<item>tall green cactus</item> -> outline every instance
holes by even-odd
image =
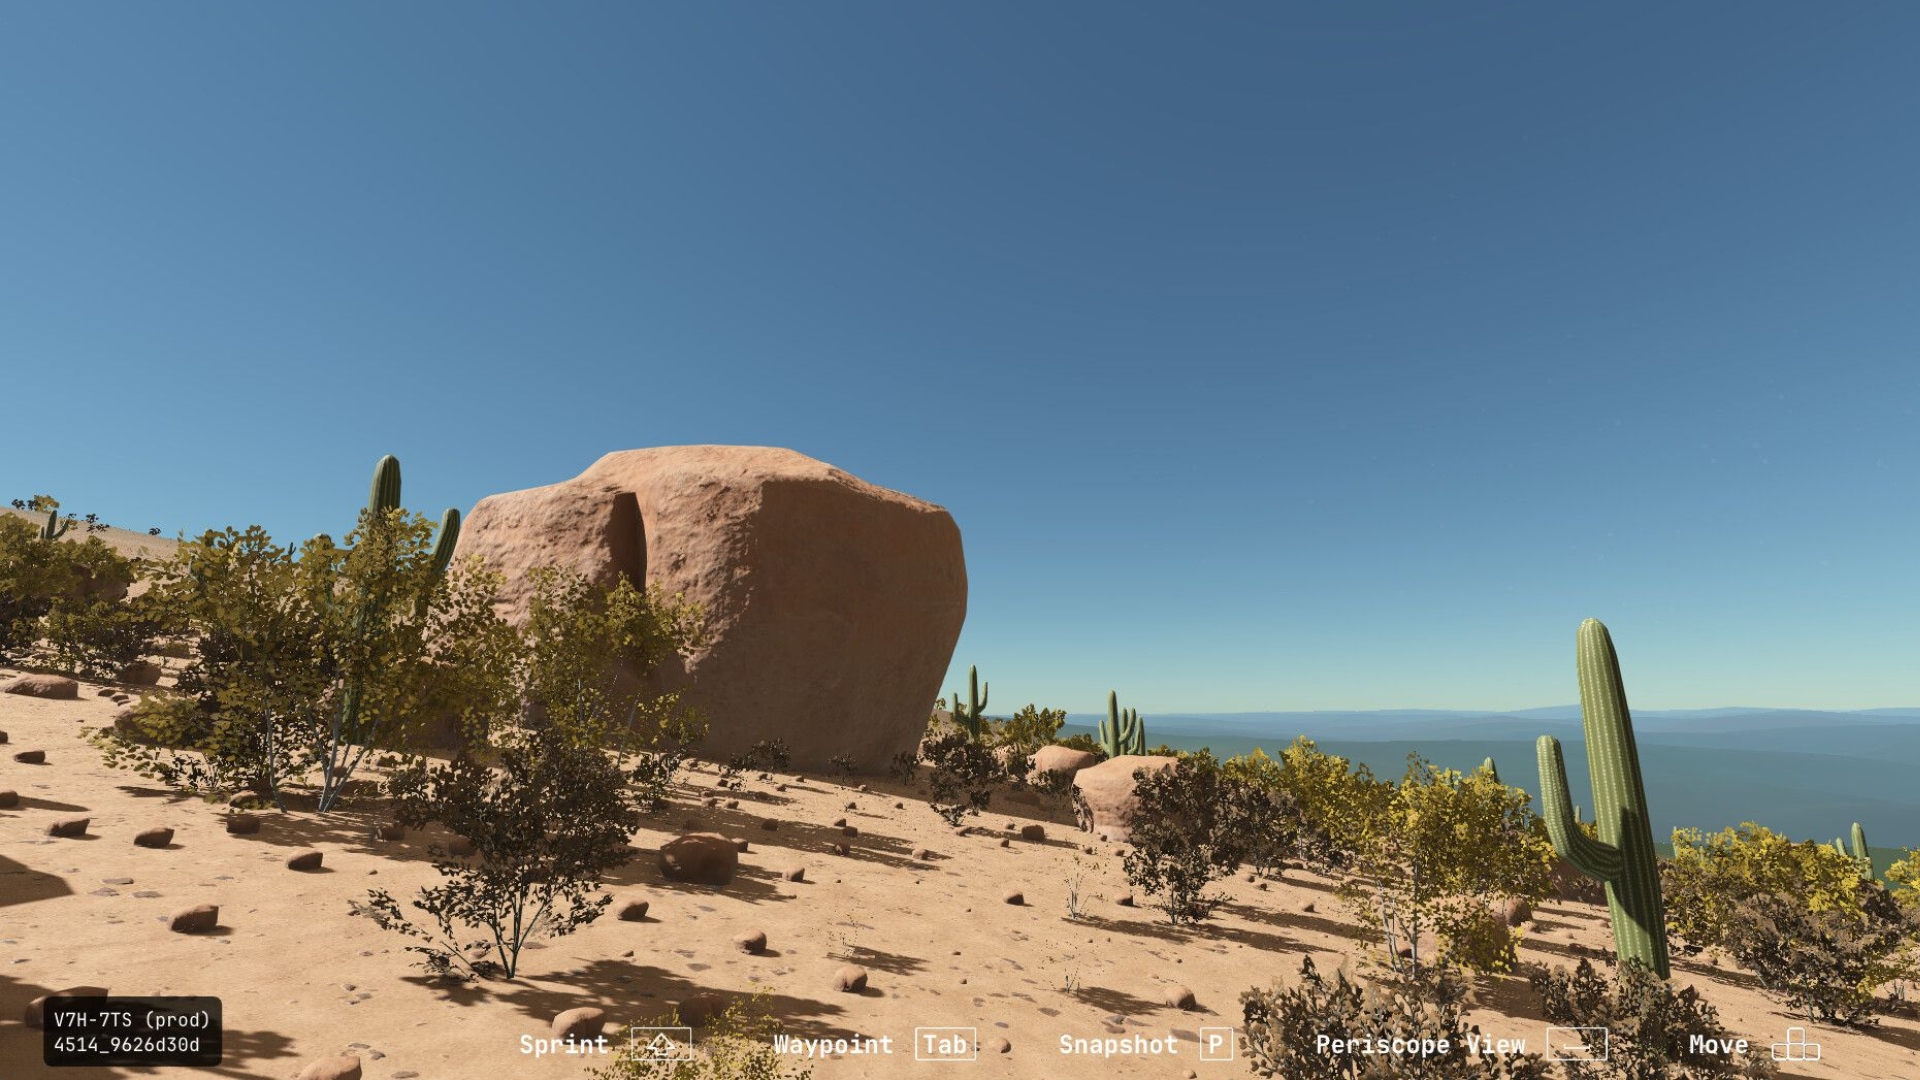
[[[1598,840],[1589,837],[1578,827],[1569,794],[1560,742],[1552,736],[1541,736],[1537,743],[1543,811],[1552,842],[1559,854],[1584,875],[1604,882],[1619,960],[1637,960],[1664,979],[1671,976],[1658,867],[1633,728],[1617,657],[1606,626],[1589,618],[1582,623],[1577,634],[1577,662],[1587,754],[1595,803]]]
[[[31,511],[45,510],[48,517],[39,534],[42,541],[49,542],[59,539],[69,531],[76,519],[71,515],[63,522],[58,515],[59,502],[49,495],[36,495],[24,504],[25,509]],[[22,505],[16,501],[16,506]]]
[[[1874,880],[1871,855],[1862,825],[1856,821],[1851,828],[1851,851],[1836,838],[1835,845],[1843,854],[1848,854],[1859,865],[1861,877],[1865,880]]]
[[[57,509],[51,509],[47,511],[48,517],[40,532],[41,540],[50,542],[61,538],[72,526],[74,520],[71,516],[63,522],[59,520]]]
[[[1496,784],[1501,783],[1501,779],[1497,767],[1495,760],[1492,756],[1488,756],[1483,762],[1481,766],[1482,771],[1487,773]]]
[[[1128,709],[1123,714],[1118,705],[1116,691],[1110,691],[1109,698],[1108,718],[1098,725],[1098,745],[1109,759],[1128,754],[1139,755],[1146,753],[1145,724],[1136,709]]]
[[[952,715],[955,723],[965,731],[969,740],[976,743],[981,742],[985,732],[983,711],[988,703],[990,683],[984,691],[978,677],[977,667],[970,666],[969,673],[968,700],[963,704],[957,691],[953,695]]]
[[[364,689],[356,678],[350,678],[342,690],[330,732],[329,751],[322,763],[322,793],[317,810],[325,813],[336,802],[346,779],[360,759],[336,760],[343,740],[351,740],[361,732],[360,716]],[[399,461],[392,455],[384,455],[376,465],[370,487],[365,524],[370,527],[401,506],[401,477]],[[459,533],[460,514],[450,507],[443,515],[441,529],[432,557],[432,579],[437,582],[448,568]],[[359,597],[360,610],[353,619],[354,635],[363,635],[376,602],[370,595]],[[432,598],[423,593],[415,602],[416,614],[423,617]]]

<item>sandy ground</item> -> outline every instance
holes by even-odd
[[[329,816],[271,812],[257,836],[228,836],[219,807],[179,797],[134,774],[105,767],[82,736],[116,708],[84,684],[80,701],[45,701],[0,693],[1,788],[19,791],[20,806],[0,812],[0,1080],[48,1076],[205,1076],[206,1070],[46,1069],[38,1034],[20,1021],[29,999],[73,985],[101,984],[120,994],[210,994],[224,999],[228,1052],[217,1076],[294,1078],[309,1060],[352,1051],[363,1057],[366,1076],[462,1080],[581,1078],[591,1058],[522,1054],[520,1036],[547,1036],[553,1015],[579,1005],[602,1006],[616,1023],[643,1021],[695,990],[765,991],[791,1035],[890,1037],[894,1054],[831,1057],[816,1064],[816,1077],[1199,1077],[1248,1075],[1245,1064],[1200,1061],[1201,1029],[1236,1024],[1240,991],[1296,972],[1303,952],[1328,970],[1357,947],[1326,879],[1291,872],[1282,883],[1222,882],[1233,902],[1200,930],[1171,930],[1156,910],[1116,905],[1127,888],[1115,853],[1033,806],[996,804],[975,835],[958,837],[921,803],[883,780],[751,782],[743,793],[714,791],[715,773],[702,772],[632,840],[640,854],[610,885],[616,899],[649,899],[647,922],[601,921],[529,953],[513,983],[437,984],[412,967],[405,940],[349,913],[348,901],[379,885],[402,897],[435,880],[422,834],[387,842],[370,839],[380,809],[363,804]],[[1817,1028],[1823,1060],[1786,1068],[1787,1077],[1920,1079],[1920,1024],[1903,1016],[1868,1034]],[[688,822],[751,842],[733,885],[716,890],[665,882],[653,853]],[[1794,1023],[1740,974],[1688,964],[1680,977],[1701,987],[1730,1027],[1763,1044],[1781,1040]],[[1557,963],[1611,946],[1602,909],[1548,904],[1525,952]],[[1483,982],[1474,1019],[1491,1034],[1542,1044],[1546,1029],[1523,982]],[[1060,1053],[1059,1038],[1125,1034],[1173,1037],[1177,1055],[1109,1060]],[[978,1029],[979,1057],[969,1064],[914,1061],[914,1029],[935,1025]],[[220,905],[220,929],[204,936],[169,932],[163,917],[196,902]],[[73,813],[92,817],[86,839],[49,839],[47,823]],[[849,961],[871,972],[864,994],[837,993],[831,977]],[[289,871],[283,857],[300,846],[325,852],[322,873]],[[155,824],[177,830],[170,849],[134,847],[133,834]],[[1047,839],[999,845],[1009,824],[1046,823]],[[1164,986],[1176,982],[1196,991],[1196,1012],[1163,1006]],[[769,936],[765,955],[738,953],[733,936],[756,928]],[[847,857],[831,854],[842,815],[860,830]],[[1069,879],[1082,873],[1083,917],[1068,918]],[[15,763],[14,751],[45,749],[45,765]],[[738,810],[703,805],[711,795],[742,800]],[[781,880],[788,865],[805,866],[805,883]],[[1002,902],[1009,887],[1024,890],[1024,906]],[[923,845],[938,854],[931,862],[911,857]]]

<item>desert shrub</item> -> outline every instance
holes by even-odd
[[[1223,776],[1222,792],[1229,826],[1241,839],[1244,857],[1259,873],[1270,874],[1283,870],[1289,861],[1299,855],[1303,823],[1298,804],[1285,788],[1256,780],[1235,778],[1230,773]]]
[[[731,756],[721,767],[719,782],[720,786],[736,790],[742,786],[741,774],[752,771],[767,771],[787,768],[792,757],[784,739],[760,740],[746,750]]]
[[[1694,829],[1676,830],[1673,835],[1673,857],[1661,862],[1661,884],[1669,931],[1697,948],[1725,946],[1736,910],[1746,901],[1766,893],[1787,898],[1810,915],[1835,910],[1859,914],[1862,879],[1852,857],[1812,841],[1798,842],[1751,822],[1710,835]]]
[[[1609,1029],[1608,1052],[1605,1062],[1562,1062],[1570,1080],[1606,1077],[1646,1080],[1670,1078],[1769,1077],[1777,1073],[1771,1058],[1750,1053],[1743,1057],[1691,1051],[1689,1038],[1696,1035],[1729,1043],[1736,1037],[1721,1026],[1716,1009],[1690,987],[1679,989],[1633,959],[1617,968],[1610,981],[1600,976],[1588,960],[1581,960],[1574,970],[1540,968],[1530,973],[1529,982],[1542,1001],[1545,1019],[1552,1024],[1571,1027],[1599,1027]]]
[[[401,768],[387,781],[397,821],[416,828],[436,821],[474,844],[473,858],[435,862],[444,883],[421,889],[412,906],[430,919],[431,926],[416,925],[387,890],[375,889],[351,908],[382,927],[421,941],[408,947],[433,974],[515,977],[520,953],[531,939],[566,935],[598,918],[612,897],[595,893],[602,875],[634,856],[627,840],[639,823],[639,813],[626,795],[624,775],[608,751],[571,741],[555,728],[494,735],[492,742],[497,770],[470,756],[439,765],[417,759]]]
[[[1460,938],[1453,959],[1504,971],[1512,964],[1512,952],[1488,935],[1491,906],[1505,898],[1542,899],[1550,890],[1551,846],[1540,837],[1526,791],[1507,787],[1482,770],[1467,774],[1440,768],[1412,754],[1402,781],[1375,789],[1367,801],[1358,802],[1351,826],[1356,875],[1341,887],[1341,894],[1384,943],[1388,960],[1395,970],[1417,972],[1424,963],[1440,958],[1421,955],[1420,942],[1426,931]]]
[[[993,791],[1006,778],[1003,765],[990,748],[969,738],[963,730],[951,729],[923,744],[918,758],[928,766],[926,777],[931,792],[929,806],[951,826],[957,826],[969,815],[976,816],[989,805]]]
[[[918,750],[897,752],[889,764],[888,775],[906,787],[912,788],[916,786],[920,778],[920,756]]]
[[[0,661],[16,663],[35,659],[35,647],[42,638],[52,636],[50,658],[54,667],[96,678],[118,673],[91,666],[98,652],[113,650],[131,625],[113,618],[114,608],[136,577],[139,567],[94,536],[73,540],[44,538],[41,526],[14,514],[0,514]],[[55,510],[58,504],[45,496],[36,496],[33,505]],[[50,627],[46,621],[58,613],[58,622]],[[29,507],[27,501],[15,500],[17,508]]]
[[[1065,710],[1044,709],[1030,703],[1004,721],[992,721],[993,744],[1025,755],[1028,759],[1041,748],[1053,743],[1066,718]]]
[[[1771,994],[1809,1019],[1846,1024],[1870,1024],[1881,1007],[1876,991],[1887,983],[1915,977],[1915,936],[1920,933],[1920,915],[1904,906],[1880,883],[1862,879],[1853,904],[1812,910],[1801,895],[1772,892],[1744,897],[1729,915],[1722,944],[1739,963],[1753,971]]]
[[[127,667],[150,652],[166,625],[147,596],[118,601],[102,599],[58,604],[42,619],[42,629],[52,668],[94,680],[116,680]]]
[[[1389,1077],[1425,1080],[1544,1080],[1553,1074],[1539,1055],[1485,1052],[1479,1027],[1464,1023],[1465,984],[1449,972],[1430,975],[1426,986],[1356,982],[1343,967],[1329,980],[1320,975],[1310,958],[1303,958],[1297,985],[1248,990],[1242,994],[1242,1035],[1249,1065],[1256,1075],[1301,1080],[1352,1080]],[[1390,1036],[1416,1041],[1447,1042],[1448,1052],[1425,1055],[1366,1056],[1326,1053],[1319,1041],[1322,1037],[1359,1042]]]
[[[668,595],[657,585],[639,588],[623,574],[611,588],[596,585],[580,573],[542,566],[527,573],[532,589],[520,642],[526,668],[518,696],[528,702],[530,722],[563,725],[575,741],[609,748],[621,762],[634,753],[689,749],[705,735],[706,719],[683,706],[679,692],[651,693],[640,685],[668,656],[689,654],[706,643],[700,608],[680,595]],[[750,752],[785,759],[785,743],[775,740]]]
[[[1076,734],[1055,740],[1054,744],[1095,754],[1104,758],[1104,752],[1094,736],[1086,733],[1076,733]]]
[[[1226,760],[1221,767],[1229,783],[1230,799],[1247,835],[1247,857],[1255,868],[1264,873],[1277,871],[1296,858],[1304,865],[1325,868],[1341,860],[1318,815],[1310,815],[1283,765],[1257,748],[1250,753]]]
[[[1135,770],[1135,806],[1129,825],[1128,849],[1122,864],[1129,882],[1153,896],[1172,924],[1204,920],[1227,898],[1204,891],[1213,881],[1234,871],[1245,856],[1247,838],[1227,799],[1232,786],[1210,753],[1179,755],[1171,768]]]
[[[105,735],[102,744],[110,761],[210,795],[235,786],[276,798],[281,785],[320,770],[319,808],[324,812],[337,802],[368,753],[400,746],[419,717],[450,712],[464,717],[497,708],[508,674],[500,665],[507,630],[492,608],[499,580],[471,563],[440,574],[434,567],[429,523],[398,510],[377,519],[364,514],[348,551],[319,535],[297,549],[280,547],[259,527],[206,532],[157,569],[150,607],[162,624],[192,634],[195,645],[172,695],[150,695],[135,722],[156,746]]]
[[[196,635],[190,656],[172,692],[148,695],[137,708],[133,723],[138,736],[106,732],[96,739],[110,764],[130,768],[168,784],[211,797],[240,789],[277,800],[282,785],[307,773],[316,762],[325,701],[332,686],[323,644],[324,620],[310,600],[319,583],[302,579],[305,568],[258,527],[209,533],[183,546],[175,559],[161,566],[151,596],[154,607],[169,624]]]
[[[1448,904],[1439,905],[1432,921],[1440,946],[1440,962],[1480,972],[1507,973],[1517,969],[1521,931],[1509,925],[1491,903],[1470,897],[1461,897]]]
[[[843,778],[851,777],[858,770],[858,763],[851,755],[834,755],[829,760],[829,766],[834,773]]]
[[[1906,848],[1900,858],[1890,865],[1884,878],[1889,888],[1894,891],[1895,898],[1905,907],[1920,909],[1920,850]]]
[[[1365,764],[1354,764],[1319,750],[1313,741],[1301,735],[1281,753],[1277,771],[1263,764],[1264,753],[1257,751],[1237,768],[1253,776],[1270,776],[1293,797],[1300,810],[1302,825],[1298,856],[1305,865],[1323,873],[1349,866],[1357,856],[1368,828],[1392,790],[1390,784],[1376,779]]]
[[[638,1044],[617,1051],[608,1067],[590,1069],[588,1074],[598,1080],[808,1080],[812,1074],[811,1066],[779,1051],[777,1040],[781,1034],[779,1022],[771,1015],[763,993],[731,1001],[723,1012],[709,1021],[688,1059],[675,1061],[649,1059]],[[677,1027],[683,1024],[676,1012],[643,1020],[643,1026]]]
[[[643,751],[635,754],[629,774],[636,804],[642,813],[652,813],[662,807],[674,785],[675,778],[690,756],[686,747],[675,746],[655,751]]]
[[[612,897],[596,892],[603,874],[633,857],[628,841],[651,789],[629,789],[628,761],[638,754],[643,775],[669,783],[673,766],[699,725],[677,707],[677,697],[648,694],[627,673],[643,675],[672,648],[691,648],[699,639],[698,610],[636,589],[624,575],[610,591],[592,586],[584,576],[544,567],[528,575],[533,587],[525,626],[490,637],[488,654],[471,658],[499,679],[462,699],[478,714],[462,729],[470,742],[446,764],[414,755],[386,783],[398,820],[414,828],[436,822],[473,843],[474,857],[435,863],[446,883],[422,890],[412,906],[430,917],[431,928],[410,922],[392,895],[377,889],[357,909],[385,927],[424,942],[410,947],[431,971],[515,975],[519,953],[534,936],[562,936],[596,919]],[[486,935],[463,943],[460,936],[477,932]]]

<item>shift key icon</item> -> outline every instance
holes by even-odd
[[[1582,1062],[1604,1062],[1608,1060],[1608,1047],[1609,1029],[1604,1027],[1564,1027],[1549,1026],[1547,1030],[1546,1047],[1548,1060]]]

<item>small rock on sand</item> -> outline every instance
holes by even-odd
[[[238,835],[246,835],[258,833],[260,829],[260,819],[251,815],[243,813],[232,813],[226,817],[226,830],[229,834]]]
[[[288,869],[298,871],[315,871],[321,868],[323,860],[323,853],[313,849],[302,849],[287,856],[285,864]]]
[[[1019,890],[1008,890],[1004,895],[1003,899],[1006,904],[1017,906],[1024,905],[1025,901],[1023,892]]]
[[[645,921],[649,907],[649,901],[641,899],[630,899],[617,906],[617,918],[622,921]]]
[[[1163,989],[1163,1001],[1167,1006],[1185,1011],[1190,1011],[1196,1007],[1196,1000],[1194,992],[1190,988],[1177,984],[1170,984]]]
[[[13,756],[13,761],[24,764],[45,764],[46,751],[37,749],[17,752]]]
[[[601,1034],[606,1015],[603,1009],[595,1007],[578,1007],[561,1012],[553,1018],[550,1037],[557,1039],[591,1040]]]
[[[853,965],[845,965],[837,971],[833,979],[833,986],[835,990],[848,993],[860,993],[867,988],[868,974],[864,969]]]
[[[317,1060],[307,1065],[298,1075],[297,1080],[362,1080],[362,1067],[360,1057],[352,1055],[344,1055]]]
[[[171,828],[161,827],[152,827],[142,831],[135,836],[133,841],[134,845],[150,848],[165,848],[171,844],[174,832]]]
[[[47,826],[46,835],[54,837],[71,838],[84,837],[87,833],[91,818],[80,816],[71,816],[55,820]]]
[[[219,906],[208,904],[200,904],[175,911],[169,918],[169,930],[179,933],[199,933],[211,931],[218,926]]]
[[[744,953],[756,955],[765,951],[767,944],[767,936],[764,931],[754,930],[737,935],[734,939],[734,943],[737,949]]]

